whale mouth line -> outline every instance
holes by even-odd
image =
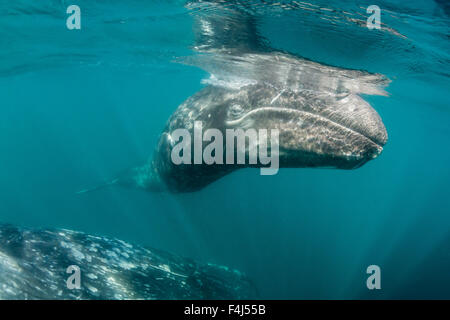
[[[324,121],[329,122],[348,131],[350,131],[354,134],[361,136],[376,145],[379,152],[379,155],[383,149],[384,144],[375,140],[371,137],[355,129],[331,119],[323,115],[311,112],[289,108],[281,107],[261,107],[252,110],[248,112],[239,118],[238,119],[226,121],[226,124],[231,126],[236,125],[242,122],[247,118],[258,113],[267,111],[271,112],[290,113],[295,114],[306,115],[311,116]]]

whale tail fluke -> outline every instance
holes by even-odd
[[[102,189],[118,184],[119,180],[120,179],[114,179],[106,183],[96,186],[92,188],[89,188],[77,191],[76,194],[80,194],[89,193],[98,190]]]

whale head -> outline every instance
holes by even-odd
[[[224,122],[227,128],[242,129],[277,129],[279,133],[279,161],[281,167],[329,167],[343,169],[354,169],[379,156],[388,139],[386,129],[378,113],[363,99],[359,95],[349,93],[339,96],[334,96],[306,91],[297,92],[288,90],[277,90],[269,86],[259,85],[241,89],[239,93],[235,96],[229,94],[222,96],[231,98],[229,102],[221,101],[219,108],[227,105],[226,118]]]
[[[249,129],[270,131],[276,129],[279,135],[279,163],[281,167],[301,168],[306,167],[328,167],[342,169],[354,169],[379,156],[387,140],[386,128],[377,112],[363,99],[357,94],[347,93],[339,95],[333,95],[317,92],[285,89],[279,90],[270,85],[256,84],[245,86],[235,90],[211,86],[205,88],[187,100],[173,116],[166,131],[170,132],[179,127],[191,127],[195,121],[201,121],[204,131],[210,129],[219,129],[224,135],[228,129],[245,131]]]
[[[172,192],[188,192],[198,190],[229,173],[242,167],[268,167],[262,163],[248,164],[226,163],[226,154],[230,152],[239,153],[236,142],[233,150],[228,150],[228,146],[224,140],[223,162],[211,164],[202,163],[196,164],[194,160],[181,164],[173,163],[171,156],[177,143],[173,133],[178,129],[186,130],[190,136],[195,137],[195,123],[201,123],[203,133],[210,129],[221,132],[221,136],[226,137],[228,131],[237,131],[246,132],[250,129],[259,132],[265,129],[268,137],[274,129],[278,132],[278,159],[280,168],[287,167],[292,168],[323,167],[343,169],[351,169],[356,168],[377,157],[382,151],[387,139],[386,129],[378,113],[364,100],[357,94],[349,93],[334,95],[325,94],[308,90],[292,90],[286,87],[282,91],[271,85],[259,83],[244,86],[237,89],[233,89],[216,86],[207,86],[186,100],[170,118],[162,134],[152,161],[147,165]],[[248,160],[251,148],[268,148],[267,153],[272,153],[272,142],[258,140],[254,146],[248,140],[245,145],[245,153]],[[205,150],[206,144],[201,147]]]
[[[374,74],[363,71],[333,67],[286,54],[277,53],[261,54],[251,54],[238,55],[200,55],[188,63],[200,66],[212,75],[203,82],[210,85],[187,100],[185,113],[189,109],[190,115],[184,123],[194,120],[205,121],[210,127],[240,129],[279,129],[279,162],[281,167],[328,167],[342,169],[350,169],[357,168],[380,155],[388,137],[384,124],[376,111],[361,95],[387,95],[383,88],[389,84],[390,80],[379,74]]]

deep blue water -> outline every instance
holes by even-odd
[[[240,170],[221,179],[199,192],[179,195],[150,193],[120,188],[111,188],[77,196],[76,191],[110,179],[125,169],[143,163],[152,153],[164,124],[179,104],[204,86],[200,81],[209,75],[199,68],[178,63],[179,58],[192,55],[194,12],[185,8],[182,1],[58,1],[0,1],[0,221],[31,227],[60,227],[109,236],[170,251],[199,260],[226,265],[243,271],[252,279],[264,298],[450,298],[450,146],[449,18],[448,4],[442,1],[314,1],[312,5],[298,2],[245,1],[247,8],[257,19],[259,33],[266,38],[271,47],[326,64],[383,74],[393,81],[387,88],[389,97],[365,96],[381,116],[389,134],[389,140],[381,156],[356,170],[346,171],[326,169],[282,169],[276,176],[260,176],[257,169]],[[382,9],[383,30],[369,30],[354,21],[358,17],[364,21],[368,15],[364,9],[375,3]],[[82,11],[82,30],[70,31],[65,28],[66,9],[69,4],[78,4]],[[382,291],[369,291],[366,287],[366,267],[372,264],[380,265],[382,272]]]

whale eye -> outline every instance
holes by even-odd
[[[235,119],[241,116],[244,110],[243,110],[242,106],[238,104],[235,104],[231,106],[228,111],[228,118]]]

